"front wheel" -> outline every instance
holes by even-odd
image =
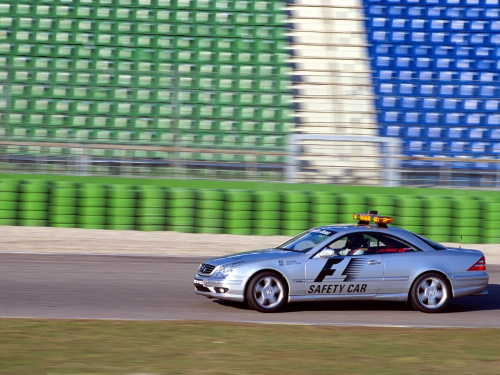
[[[451,289],[446,279],[441,275],[437,273],[428,273],[420,276],[414,283],[411,290],[411,301],[414,308],[420,311],[428,313],[434,313],[442,311],[446,306],[450,299]]]
[[[282,277],[276,273],[271,271],[265,271],[254,276],[249,283],[246,293],[247,302],[250,307],[260,312],[272,312],[276,311],[286,303],[287,293],[286,283]]]

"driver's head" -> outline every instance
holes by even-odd
[[[361,235],[356,235],[349,237],[349,238],[347,242],[346,247],[350,249],[356,249],[362,247],[364,237]]]

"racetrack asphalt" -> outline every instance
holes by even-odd
[[[409,327],[483,327],[500,328],[500,266],[495,265],[487,267],[490,277],[489,294],[484,296],[466,297],[452,300],[446,310],[439,314],[427,314],[415,311],[403,303],[383,302],[344,302],[291,304],[280,313],[264,314],[251,310],[243,304],[221,302],[196,295],[193,290],[192,278],[199,264],[205,258],[193,257],[149,256],[81,255],[0,253],[0,317],[35,318],[163,320],[194,320],[284,324]]]

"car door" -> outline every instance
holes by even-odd
[[[382,281],[383,275],[383,267],[381,256],[376,253],[377,242],[377,238],[367,233],[362,233],[364,239],[368,245],[364,253],[356,252],[356,255],[348,255],[352,252],[342,252],[349,240],[349,234],[346,235],[333,242],[326,247],[307,261],[306,266],[305,291],[306,295],[313,296],[319,299],[327,299],[374,296],[378,291]]]
[[[424,252],[398,237],[386,234],[378,234],[379,241],[378,252],[382,259],[384,267],[384,277],[378,294],[396,295],[399,294],[403,297],[407,295],[415,274],[418,274],[425,256]]]

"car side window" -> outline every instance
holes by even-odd
[[[392,253],[403,253],[419,251],[419,250],[409,244],[398,239],[394,237],[388,236],[383,234],[379,234],[379,241],[378,252],[379,254]]]
[[[355,256],[367,254],[374,253],[376,252],[377,244],[377,239],[369,234],[358,233],[354,233],[342,237],[328,245],[327,248],[333,250],[336,256]]]

